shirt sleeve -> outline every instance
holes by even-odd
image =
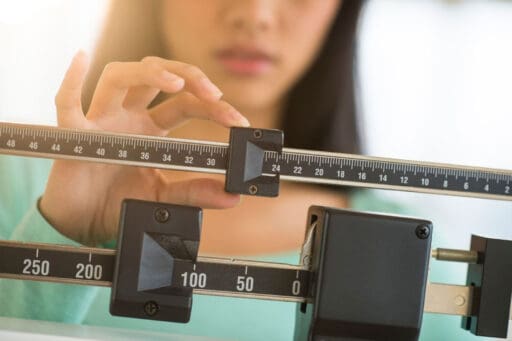
[[[50,161],[43,160],[10,157],[0,155],[0,239],[5,239],[24,242],[31,242],[73,245],[79,245],[74,241],[67,238],[54,229],[44,218],[37,209],[37,198],[42,194],[50,166]],[[98,290],[96,287],[9,279],[0,279],[0,315],[10,317],[80,323],[85,315]]]
[[[41,214],[37,206],[37,201],[32,203],[32,205],[26,213],[18,226],[13,230],[9,239],[27,242],[49,243],[75,246],[79,246],[80,244],[71,239],[67,238],[50,225]]]

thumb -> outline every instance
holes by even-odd
[[[204,208],[230,208],[236,206],[240,200],[240,195],[225,192],[223,182],[217,180],[201,178],[197,179],[175,182],[169,182],[159,188],[158,201],[167,202],[184,205],[197,206]]]
[[[80,49],[75,55],[65,75],[55,99],[58,125],[64,127],[81,127],[85,117],[82,110],[81,97],[82,88],[89,66],[88,58],[85,52]]]

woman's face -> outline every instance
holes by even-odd
[[[280,105],[289,90],[312,62],[322,44],[340,5],[340,0],[163,0],[162,25],[167,52],[170,58],[195,65],[202,69],[222,91],[226,100],[243,112],[261,112]]]

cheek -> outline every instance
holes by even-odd
[[[307,68],[312,62],[319,51],[334,20],[341,2],[337,0],[330,0],[312,1],[306,1],[301,5],[287,11],[283,20],[283,31],[281,39],[283,44],[282,51],[287,61],[285,67],[302,70]]]

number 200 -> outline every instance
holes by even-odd
[[[100,280],[102,276],[102,265],[98,264],[94,265],[95,264],[90,264],[78,263],[76,267],[77,271],[75,275],[75,278],[82,279],[89,279]]]

